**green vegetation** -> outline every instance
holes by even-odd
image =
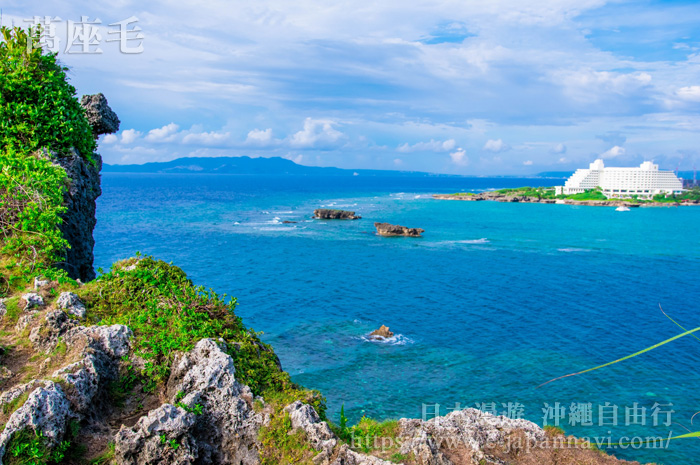
[[[13,325],[17,322],[22,311],[19,307],[19,303],[20,297],[16,296],[7,299],[4,303],[7,311],[5,318],[7,321]]]
[[[292,429],[291,420],[288,413],[284,411],[284,407],[297,400],[307,403],[315,408],[322,420],[326,420],[325,411],[326,411],[325,400],[317,391],[305,391],[292,387],[285,390],[276,392],[268,392],[265,397],[268,407],[273,411],[269,424],[262,426],[258,434],[258,438],[263,447],[260,453],[260,460],[262,465],[304,464],[313,465],[313,458],[319,453],[307,443],[305,434],[302,430],[296,431]]]
[[[582,193],[570,195],[556,195],[554,187],[520,187],[522,188],[504,189],[496,191],[497,193],[509,196],[518,196],[531,197],[541,199],[567,199],[580,201],[597,200],[608,200],[600,188],[587,190]]]
[[[27,401],[29,393],[25,392],[10,402],[5,403],[2,407],[2,411],[3,415],[8,416],[10,415],[20,407]]]
[[[279,368],[277,357],[269,346],[261,342],[257,334],[243,325],[240,318],[234,314],[236,303],[235,298],[226,303],[225,298],[192,283],[180,268],[149,257],[140,257],[116,264],[111,271],[80,289],[79,293],[89,308],[89,318],[92,323],[103,325],[122,324],[128,325],[135,335],[134,344],[135,353],[146,360],[145,368],[140,374],[146,380],[148,389],[153,390],[168,379],[170,365],[177,353],[191,350],[197,342],[204,338],[223,339],[227,345],[227,351],[234,359],[237,380],[249,386],[257,396],[269,390],[282,391],[293,385],[288,374]]]
[[[357,424],[351,427],[347,427],[347,419],[344,413],[344,407],[341,407],[340,420],[339,425],[331,425],[332,429],[340,439],[349,443],[355,449],[365,453],[369,453],[377,450],[384,452],[391,451],[398,446],[397,438],[399,431],[399,425],[397,420],[389,420],[382,422],[377,421],[363,416]]]
[[[406,454],[398,453],[394,453],[389,457],[389,461],[393,462],[394,463],[402,463],[407,462],[410,458],[410,456]]]
[[[17,433],[15,433],[7,446],[7,452],[3,458],[5,463],[9,465],[36,465],[57,464],[62,463],[67,451],[71,445],[69,441],[63,441],[55,447],[49,447],[47,439],[40,433],[35,432],[29,429],[25,429]]]
[[[107,449],[98,456],[91,461],[91,465],[106,465],[112,463],[115,455],[115,442],[108,442]]]
[[[317,453],[308,443],[304,432],[300,430],[296,432],[292,430],[291,420],[288,413],[284,412],[277,412],[271,419],[269,425],[262,427],[258,437],[263,447],[260,456],[261,465],[309,464],[313,463],[312,459]]]
[[[687,200],[700,201],[700,187],[695,187],[687,191],[686,191],[679,195],[675,194],[668,195],[662,194],[658,194],[653,197],[653,202],[666,203],[673,203],[675,202],[680,203]]]
[[[552,199],[556,198],[554,188],[536,187],[529,187],[527,186],[525,187],[509,189],[502,189],[495,192],[506,195],[513,195],[530,197],[534,197],[540,199]]]
[[[554,435],[565,435],[565,431],[561,427],[552,425],[545,425],[543,429],[547,433],[551,436]]]
[[[58,63],[55,54],[44,52],[38,44],[39,31],[2,27],[0,31],[0,200],[0,235],[2,239],[0,267],[0,297],[25,286],[35,274],[43,274],[53,279],[65,279],[65,274],[51,266],[61,260],[68,245],[59,230],[61,215],[65,211],[63,197],[66,181],[65,171],[51,163],[51,157],[67,155],[72,147],[89,160],[96,147],[91,128],[77,99],[75,89],[68,82],[65,68]]]
[[[6,145],[0,152],[0,164],[3,168],[0,172],[0,233],[4,238],[0,251],[3,255],[3,266],[0,270],[5,285],[0,288],[0,293],[6,293],[12,289],[22,287],[29,282],[31,276],[41,273],[57,277],[62,274],[53,270],[51,265],[61,260],[64,252],[68,245],[59,229],[61,221],[60,215],[66,211],[63,205],[63,194],[65,183],[65,172],[59,167],[54,166],[49,159],[43,157],[39,154],[30,154]]]
[[[700,187],[696,187],[683,193],[678,195],[674,194],[669,195],[661,194],[656,195],[651,199],[640,199],[638,195],[617,199],[612,199],[605,196],[600,187],[587,190],[581,193],[569,195],[556,195],[554,187],[522,187],[518,188],[503,189],[492,192],[499,195],[512,196],[527,197],[541,199],[556,199],[580,201],[594,201],[617,200],[623,200],[627,202],[640,204],[647,203],[681,203],[685,201],[700,201]],[[477,194],[471,193],[456,193],[450,195],[457,196],[472,196]]]
[[[74,147],[82,156],[90,157],[96,147],[92,131],[84,115],[84,111],[76,98],[76,90],[68,81],[66,74],[67,69],[59,64],[54,53],[44,53],[39,43],[40,30],[25,31],[18,27],[13,28],[1,27],[2,40],[0,44],[0,146],[14,149],[24,154],[28,154],[44,148],[58,152],[59,156],[67,153]]]
[[[595,189],[587,190],[582,193],[570,195],[562,195],[556,197],[558,198],[567,199],[580,201],[601,200],[609,200],[603,193],[599,187]]]
[[[128,359],[128,356],[124,356],[121,365],[120,363],[118,378],[110,383],[108,388],[110,399],[119,407],[123,407],[126,399],[130,395],[134,388],[141,381],[141,375],[137,373],[132,364]]]

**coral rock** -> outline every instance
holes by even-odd
[[[118,463],[122,465],[189,465],[194,463],[197,458],[197,446],[192,436],[195,422],[195,415],[170,404],[165,404],[141,418],[133,428],[122,426],[115,439],[115,453]]]
[[[311,406],[300,401],[296,401],[283,409],[290,415],[292,428],[303,430],[306,434],[308,440],[312,447],[330,454],[337,443],[337,439],[326,422],[321,421],[316,411]]]
[[[44,306],[44,300],[39,294],[35,293],[29,293],[22,295],[21,299],[24,304],[24,311],[29,310],[38,307]]]
[[[380,328],[370,333],[370,337],[390,338],[394,336],[394,333],[390,331],[389,327],[385,326],[386,325],[381,325]]]
[[[56,302],[57,307],[65,311],[69,314],[73,315],[81,319],[84,319],[86,315],[86,307],[76,294],[69,292],[62,292],[59,296]]]
[[[6,447],[14,434],[29,428],[43,435],[49,447],[54,446],[63,439],[68,422],[77,417],[70,409],[70,404],[65,394],[59,385],[50,381],[46,381],[43,386],[38,387],[31,392],[26,401],[10,417],[3,431],[0,435],[0,458],[4,455]]]
[[[350,220],[359,219],[362,217],[355,215],[355,211],[348,211],[333,209],[316,209],[314,212],[314,218],[319,219],[348,219]]]
[[[388,223],[384,223],[376,222],[374,225],[377,231],[377,234],[383,236],[396,236],[419,237],[426,231],[420,228],[410,228],[398,225],[393,225]]]

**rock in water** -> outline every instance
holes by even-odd
[[[390,338],[394,336],[394,333],[390,331],[390,328],[384,325],[381,325],[380,328],[370,333],[370,337],[373,338],[379,337],[384,338]]]
[[[314,219],[348,219],[352,220],[356,219],[360,219],[362,217],[355,215],[355,211],[348,211],[333,209],[316,209],[314,212]]]
[[[81,100],[81,104],[85,110],[85,114],[92,129],[95,137],[104,134],[109,134],[116,133],[119,129],[120,121],[117,115],[109,106],[106,97],[101,93],[93,95],[84,95]]]
[[[383,236],[399,236],[416,237],[420,237],[425,230],[420,228],[410,228],[398,225],[394,225],[387,223],[381,223],[377,222],[373,224],[377,230],[377,234]]]

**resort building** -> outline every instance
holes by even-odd
[[[640,198],[650,198],[658,194],[680,194],[683,188],[681,180],[671,171],[660,171],[657,165],[649,161],[644,162],[638,167],[605,167],[602,159],[599,159],[589,165],[589,169],[578,169],[566,182],[564,186],[556,186],[556,195],[563,194],[568,195],[575,194],[600,187],[604,195],[609,198],[616,198],[636,196]]]

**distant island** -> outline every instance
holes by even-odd
[[[220,174],[229,174],[252,175],[262,174],[285,175],[363,176],[399,176],[414,177],[437,176],[454,176],[424,172],[406,171],[374,170],[355,170],[330,167],[316,167],[300,165],[290,160],[279,157],[261,157],[253,158],[245,156],[237,157],[192,157],[180,158],[167,162],[152,162],[143,164],[117,165],[104,164],[102,172],[111,173],[165,173]]]
[[[388,176],[473,178],[478,176],[473,175],[441,174],[428,172],[368,169],[345,169],[333,167],[317,167],[301,165],[287,159],[279,157],[264,157],[233,156],[229,157],[185,157],[166,162],[152,162],[141,164],[104,164],[101,172],[112,173],[167,173],[182,174],[186,173],[197,174],[234,174],[249,175],[256,174],[350,176]],[[545,172],[536,174],[518,175],[492,175],[487,177],[498,178],[565,178],[572,173],[564,172]]]
[[[569,195],[562,194],[557,195],[554,187],[522,187],[513,189],[505,189],[476,193],[470,193],[434,194],[433,198],[440,200],[487,201],[533,203],[568,204],[596,206],[665,206],[700,205],[700,188],[696,187],[679,194],[672,194],[668,195],[658,194],[647,200],[634,197],[622,199],[618,198],[608,199],[599,188],[587,190],[581,193]]]

